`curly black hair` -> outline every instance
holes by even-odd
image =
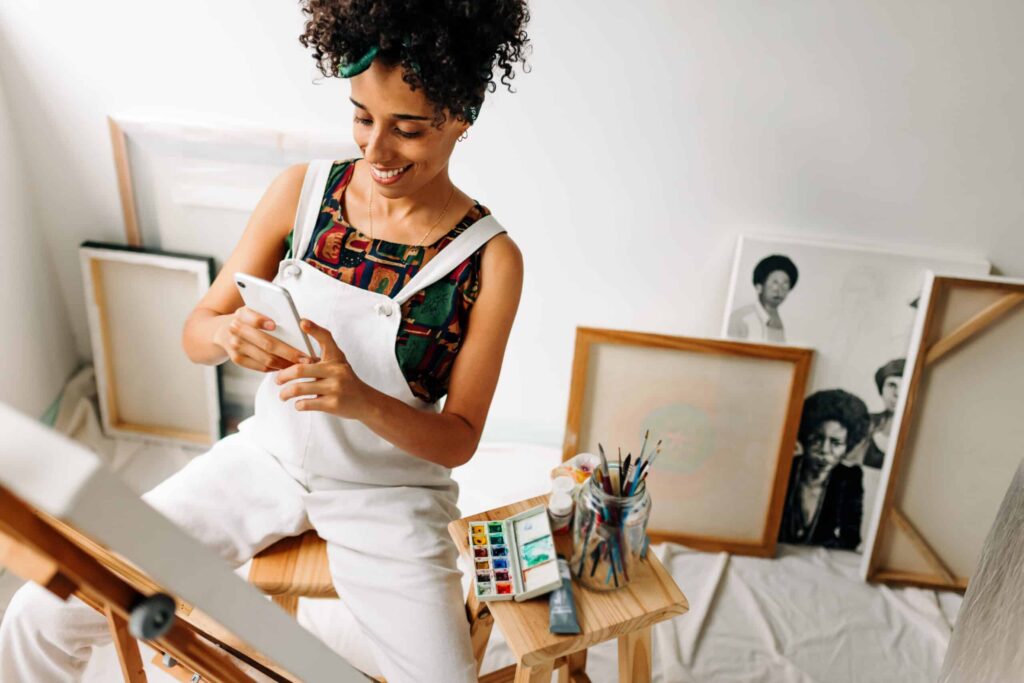
[[[770,255],[761,260],[755,267],[752,280],[754,285],[763,285],[771,273],[777,271],[783,271],[789,276],[791,288],[795,287],[798,279],[798,269],[791,259],[783,255]]]
[[[376,59],[388,66],[402,65],[404,81],[414,90],[423,88],[425,96],[436,107],[433,125],[439,126],[446,120],[445,109],[453,113],[456,119],[472,123],[486,93],[497,89],[494,77],[495,66],[501,72],[500,81],[512,92],[513,65],[521,61],[525,71],[529,71],[525,58],[529,40],[524,28],[530,17],[525,0],[300,0],[301,11],[309,17],[299,40],[305,48],[311,47],[320,72],[327,76],[337,76],[339,65],[356,63],[373,46],[380,48]]]
[[[807,444],[809,437],[825,422],[832,420],[839,422],[847,429],[847,451],[851,450],[865,438],[870,426],[870,417],[865,403],[857,396],[839,389],[819,391],[807,397],[804,402],[798,437],[801,444]]]

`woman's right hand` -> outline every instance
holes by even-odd
[[[262,372],[269,372],[283,369],[298,363],[309,362],[308,356],[264,331],[274,329],[275,325],[274,321],[243,305],[232,314],[225,316],[214,334],[213,341],[225,351],[232,362],[242,367]]]

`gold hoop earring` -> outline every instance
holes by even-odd
[[[468,127],[463,133],[463,134],[458,137],[457,141],[462,141],[468,138]]]

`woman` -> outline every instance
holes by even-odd
[[[259,202],[237,247],[184,326],[183,347],[194,362],[212,365],[228,361],[266,374],[257,393],[255,414],[209,451],[144,496],[145,500],[237,566],[278,539],[314,529],[326,540],[334,585],[366,635],[379,669],[388,681],[476,681],[455,549],[446,532],[447,522],[459,516],[450,468],[466,463],[475,451],[486,418],[520,296],[523,268],[519,251],[487,209],[456,188],[448,176],[449,156],[476,117],[496,63],[506,84],[526,45],[524,1],[484,3],[308,0],[302,44],[312,48],[321,71],[350,78],[354,136],[362,158],[294,166],[281,173]],[[18,592],[0,629],[0,680],[69,682],[81,674],[91,647],[108,639],[104,618],[76,600],[62,604],[32,585]],[[312,358],[266,334],[275,322],[243,306],[231,277],[241,270],[288,287],[319,352]]]
[[[863,495],[862,473],[860,467],[845,465],[841,462],[848,451],[865,439],[869,425],[868,411],[862,400],[853,394],[837,389],[816,392],[805,400],[798,438],[804,454],[794,457],[779,538],[779,542],[817,545],[852,550],[859,546]]]

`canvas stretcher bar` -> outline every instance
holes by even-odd
[[[802,348],[578,327],[563,454],[565,460],[581,452],[596,452],[600,441],[610,454],[621,445],[624,457],[630,449],[636,458],[643,434],[650,428],[652,442],[663,439],[663,451],[645,482],[652,499],[652,516],[647,530],[652,542],[673,541],[704,550],[763,556],[774,555],[794,450],[805,388],[814,351]]]
[[[907,386],[897,406],[891,442],[882,474],[883,495],[878,497],[861,569],[863,577],[869,581],[963,591],[968,583],[1001,496],[1019,461],[1019,444],[1024,435],[1020,417],[1024,412],[1024,301],[1024,280],[938,276],[927,274],[908,362]]]

